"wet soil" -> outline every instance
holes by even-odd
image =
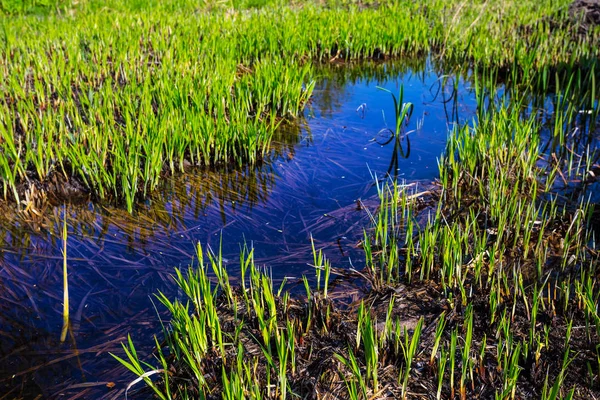
[[[600,1],[596,0],[574,0],[569,6],[569,14],[571,19],[578,29],[578,33],[585,35],[589,33],[598,26],[600,26]]]
[[[460,293],[445,293],[441,286],[432,281],[406,282],[375,288],[367,271],[356,273],[337,271],[343,276],[333,281],[329,296],[325,298],[322,293],[312,292],[310,299],[299,295],[286,302],[277,297],[277,318],[279,329],[289,331],[290,325],[295,327],[296,368],[290,375],[290,390],[303,399],[331,399],[348,398],[346,380],[352,379],[352,372],[340,361],[339,356],[349,359],[349,350],[360,360],[365,360],[364,348],[357,345],[358,304],[364,302],[380,334],[389,315],[400,328],[401,340],[412,337],[419,320],[423,320],[422,331],[416,355],[412,364],[408,389],[404,392],[398,377],[406,366],[401,347],[391,338],[379,348],[379,390],[368,394],[383,399],[401,398],[407,392],[409,398],[437,399],[439,389],[442,398],[490,399],[503,390],[504,375],[507,367],[496,361],[503,344],[499,336],[499,321],[490,323],[489,304],[489,291],[479,290],[471,297],[473,310],[473,356],[470,376],[461,392],[457,377],[454,386],[450,385],[450,371],[445,372],[442,386],[438,387],[438,354],[432,355],[438,325],[443,319],[445,326],[439,343],[448,348],[454,329],[464,341],[467,312],[460,300]],[[575,398],[596,398],[600,393],[600,381],[596,379],[599,335],[593,329],[587,331],[588,321],[583,312],[562,310],[579,310],[575,300],[562,298],[551,292],[549,284],[546,300],[550,306],[540,310],[538,317],[539,329],[548,329],[547,343],[540,352],[518,357],[517,364],[520,371],[514,390],[515,398],[540,398],[545,386],[559,378],[564,361],[565,352],[570,351],[568,373],[562,378],[564,387],[574,390]],[[235,307],[223,296],[218,303],[219,316],[225,335],[241,335],[243,344],[243,363],[254,366],[258,382],[265,381],[270,368],[261,350],[261,332],[257,317],[242,304],[243,290],[237,287],[234,296],[241,302]],[[239,349],[230,349],[224,358],[215,350],[207,358],[202,370],[211,390],[207,399],[221,399],[223,374],[235,369]],[[510,329],[515,340],[527,338],[530,333],[530,311],[523,302],[507,293],[502,296],[501,308],[512,315]],[[198,397],[198,384],[193,373],[170,357],[171,378],[169,383],[172,391],[184,389]],[[455,374],[462,369],[461,357],[457,355]],[[263,398],[278,398],[264,391]],[[569,331],[571,336],[569,344],[564,341]],[[241,333],[235,329],[243,320]],[[148,393],[146,389],[139,389],[138,394]],[[565,308],[557,305],[564,302]]]

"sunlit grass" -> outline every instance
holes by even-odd
[[[364,399],[390,392],[397,398],[409,398],[416,393],[426,398],[470,398],[479,394],[500,399],[518,398],[530,393],[545,399],[567,398],[594,392],[600,356],[585,349],[599,343],[600,321],[597,305],[600,293],[593,278],[600,267],[596,250],[588,248],[591,227],[586,220],[589,204],[576,199],[566,202],[551,192],[557,186],[551,181],[565,164],[540,162],[552,156],[543,153],[540,121],[507,101],[512,92],[478,114],[477,119],[452,131],[446,152],[440,159],[440,186],[427,218],[417,218],[422,212],[416,207],[430,192],[416,192],[396,181],[378,185],[380,205],[363,242],[367,264],[359,276],[371,287],[354,309],[345,312],[331,302],[330,276],[335,273],[322,252],[313,247],[314,287],[304,278],[305,296],[299,300],[280,290],[275,292],[269,274],[253,265],[252,250],[244,249],[241,256],[241,288],[231,287],[219,255],[209,253],[208,260],[198,248],[199,265],[185,276],[178,270],[175,280],[189,298],[189,303],[160,298],[174,317],[165,335],[169,346],[156,346],[160,358],[179,371],[150,384],[167,394],[167,390],[191,391],[187,383],[172,384],[184,370],[193,372],[199,397],[222,392],[224,397],[283,398],[306,395],[301,382],[314,378],[317,384],[353,399]],[[397,313],[413,301],[401,293],[433,286],[439,300],[443,310],[432,316],[422,315],[410,329]],[[329,334],[338,340],[332,355],[334,371],[298,376],[298,368],[306,368]],[[199,344],[172,341],[191,336],[176,333],[192,329],[199,335]],[[344,317],[346,336],[336,336],[335,321]],[[138,371],[138,376],[164,369],[163,362]],[[126,346],[130,366],[137,363],[132,342]],[[217,373],[218,389],[202,378]],[[386,310],[375,311],[373,304],[383,301]],[[581,331],[572,333],[575,320]],[[216,277],[211,285],[208,272]],[[588,374],[579,376],[582,366]]]
[[[47,7],[47,16],[28,15],[28,9],[9,11],[18,15],[1,18],[0,89],[0,168],[3,198],[20,204],[26,187],[36,182],[65,181],[73,177],[89,191],[94,199],[121,202],[130,212],[138,200],[156,188],[162,176],[182,171],[188,166],[239,165],[256,162],[265,156],[275,128],[283,118],[296,118],[311,95],[314,82],[314,62],[365,58],[412,57],[430,53],[448,62],[491,67],[507,67],[516,74],[527,74],[534,69],[584,63],[597,56],[596,35],[578,36],[565,11],[568,1],[512,2],[501,5],[430,0],[419,4],[407,1],[374,3],[372,8],[353,1],[298,4],[279,1],[153,2],[58,2],[52,7],[35,1],[30,4]]]
[[[95,200],[120,202],[131,212],[137,201],[153,191],[165,175],[181,172],[192,166],[244,166],[264,159],[277,126],[300,116],[314,89],[316,65],[354,59],[429,56],[449,65],[471,66],[478,118],[450,130],[446,152],[440,156],[438,191],[414,192],[400,182],[377,183],[380,206],[364,234],[365,269],[357,274],[368,289],[353,307],[338,307],[332,294],[331,278],[336,273],[322,251],[313,247],[314,283],[303,277],[305,297],[297,298],[274,286],[268,271],[254,264],[252,249],[244,248],[240,256],[241,286],[232,286],[221,255],[198,247],[196,265],[173,276],[184,298],[156,297],[170,314],[152,361],[140,358],[130,337],[117,359],[136,375],[127,392],[143,381],[159,398],[293,398],[331,392],[354,399],[419,396],[433,398],[571,398],[597,394],[600,383],[598,252],[592,232],[592,208],[585,194],[587,175],[599,156],[577,132],[596,133],[599,114],[597,68],[599,35],[580,36],[567,14],[568,1],[475,2],[441,1],[354,2],[341,0],[298,4],[277,1],[56,3],[54,7],[5,8],[0,31],[0,173],[3,199],[21,206],[33,185],[75,179],[88,189]],[[399,144],[414,100],[402,98],[393,96],[396,115],[394,138]],[[68,325],[66,224],[63,232],[64,322],[62,341]],[[428,288],[432,293],[416,320],[402,310]]]
[[[367,279],[371,289],[368,299],[384,298],[412,286],[435,285],[445,306],[424,332],[422,317],[411,332],[393,318],[401,300],[388,299],[386,313],[373,314],[362,300],[352,315],[354,334],[338,345],[334,356],[342,369],[338,377],[350,398],[368,398],[384,390],[391,390],[400,398],[419,387],[412,377],[413,364],[419,363],[419,374],[428,373],[437,378],[425,395],[431,398],[454,397],[469,398],[485,386],[488,395],[498,398],[517,398],[531,390],[543,398],[568,397],[594,389],[597,367],[598,354],[583,350],[599,341],[600,317],[596,307],[600,294],[594,279],[600,265],[591,234],[589,204],[583,197],[566,200],[557,195],[555,180],[566,167],[571,175],[584,174],[585,167],[571,168],[568,163],[549,162],[557,157],[545,152],[541,122],[525,103],[513,101],[523,89],[517,88],[500,96],[487,93],[493,103],[479,110],[477,119],[451,131],[446,151],[440,160],[440,187],[426,219],[419,218],[418,203],[431,191],[419,193],[396,181],[378,185],[380,206],[363,241],[366,262],[362,277]],[[291,304],[289,295],[274,292],[269,277],[253,267],[249,256],[241,257],[243,282],[250,270],[248,283],[243,283],[241,295],[230,288],[218,262],[212,264],[220,292],[226,296],[228,304],[244,303],[233,308],[252,314],[257,334],[253,336],[265,361],[255,365],[268,365],[268,370],[257,375],[244,375],[253,391],[266,376],[267,388],[258,389],[263,396],[276,397],[296,391],[287,363],[291,354],[303,354],[293,345],[316,332],[333,332],[329,321],[341,312],[320,301],[327,300],[329,274],[322,274],[331,268],[321,252],[313,248],[316,284],[315,292],[305,278],[306,310],[297,320],[277,311],[280,304]],[[564,122],[549,133],[553,137],[570,138],[565,132],[577,116],[569,105],[556,110],[555,118]],[[294,341],[278,333],[284,326],[298,336]],[[478,90],[493,90],[493,81],[482,81]],[[572,327],[575,320],[583,330],[574,337]],[[535,385],[525,384],[525,376],[537,376]],[[579,84],[581,97],[588,97],[586,85]],[[389,380],[389,367],[398,375],[393,384]],[[587,378],[580,378],[578,371],[587,367]],[[217,293],[206,284],[205,295]],[[179,275],[179,285],[186,285]]]

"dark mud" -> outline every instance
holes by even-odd
[[[578,32],[583,35],[591,34],[594,29],[600,25],[600,1],[596,0],[574,0],[569,6],[569,14],[571,19],[578,29]]]
[[[328,298],[314,291],[309,298],[297,296],[287,301],[277,298],[277,313],[278,329],[289,331],[289,326],[295,326],[295,371],[289,374],[290,391],[304,399],[329,399],[348,398],[346,380],[354,378],[336,354],[348,359],[350,349],[359,360],[365,359],[363,346],[357,347],[357,309],[360,302],[366,304],[372,319],[379,322],[376,326],[379,335],[383,331],[386,319],[390,318],[398,327],[404,341],[404,335],[412,336],[419,320],[424,320],[416,357],[413,359],[408,389],[409,398],[437,399],[438,379],[437,355],[430,356],[436,339],[436,328],[442,321],[445,326],[439,343],[448,348],[453,330],[464,339],[467,312],[460,300],[460,293],[445,293],[439,284],[429,281],[415,282],[375,288],[368,274],[338,271],[344,276],[333,282]],[[538,313],[539,330],[548,327],[547,343],[540,352],[518,357],[517,365],[520,370],[514,391],[515,398],[541,398],[545,386],[559,378],[565,360],[564,353],[570,351],[568,373],[562,378],[564,387],[573,388],[576,398],[596,398],[600,392],[600,383],[597,378],[598,333],[586,329],[589,320],[583,312],[565,312],[578,309],[576,300],[563,298],[550,283],[545,294],[548,306]],[[461,393],[457,379],[451,387],[450,373],[446,371],[440,393],[443,398],[489,399],[502,390],[507,366],[496,362],[504,344],[498,339],[500,328],[498,321],[490,324],[489,291],[478,291],[472,298],[473,322],[472,348],[477,355],[472,361],[471,374]],[[243,349],[230,349],[224,359],[215,349],[202,366],[202,372],[212,390],[207,399],[219,399],[222,395],[223,374],[235,368],[238,357],[242,354],[244,364],[253,365],[257,381],[265,383],[270,367],[261,350],[259,338],[261,334],[258,318],[243,305],[243,291],[239,288],[233,293],[239,304],[235,308],[223,295],[218,303],[218,312],[225,335],[242,337]],[[402,397],[403,390],[398,378],[405,366],[402,350],[390,339],[379,350],[379,388],[377,398],[393,399]],[[511,332],[516,341],[525,338],[530,334],[530,310],[508,292],[502,296],[501,308],[511,315]],[[170,357],[170,386],[173,391],[185,389],[194,397],[199,395],[197,382],[194,374]],[[454,374],[464,366],[458,354]],[[138,389],[137,395],[149,394],[148,389]],[[241,323],[243,327],[241,332],[235,330]],[[568,346],[565,339],[569,334],[570,340]]]

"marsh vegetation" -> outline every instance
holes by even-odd
[[[196,202],[195,216],[206,212],[214,187],[228,188],[217,197],[223,226],[227,225],[226,208],[267,198],[275,176],[259,168],[278,160],[293,160],[299,130],[306,130],[306,117],[329,109],[313,110],[322,82],[334,82],[327,68],[346,69],[382,79],[408,66],[419,73],[419,64],[442,71],[429,91],[442,93],[447,129],[432,181],[419,186],[401,171],[419,139],[414,133],[427,130],[427,114],[402,84],[387,93],[371,88],[390,103],[392,111],[374,131],[372,143],[392,149],[391,162],[364,184],[373,197],[343,205],[365,213],[360,225],[352,225],[359,262],[336,266],[310,231],[344,222],[334,214],[303,224],[308,266],[289,280],[255,259],[256,247],[242,242],[238,261],[230,261],[215,238],[210,246],[201,238],[186,251],[191,267],[160,274],[165,283],[155,294],[162,330],[123,341],[122,349],[110,347],[114,358],[133,373],[122,387],[104,389],[103,396],[154,396],[165,399],[313,398],[317,399],[424,398],[591,398],[600,396],[599,232],[600,116],[600,28],[589,25],[566,1],[475,2],[443,1],[337,1],[299,3],[278,1],[62,3],[18,8],[2,4],[0,103],[0,165],[3,205],[21,226],[53,232],[43,220],[58,203],[83,202],[121,211],[134,241],[150,237],[151,226],[175,210],[174,203]],[[157,209],[148,206],[166,179],[189,176],[186,190],[168,189],[170,201]],[[464,85],[473,98],[473,115],[459,117]],[[80,230],[93,236],[102,231],[93,212]],[[122,257],[123,275],[136,276],[135,263]],[[10,268],[12,280],[30,279],[24,269]],[[154,266],[161,263],[148,250],[144,256]],[[313,174],[309,162],[298,174]],[[26,398],[24,386],[10,391]],[[371,112],[365,102],[354,113]],[[189,231],[185,226],[176,232],[184,239]],[[66,224],[62,244],[68,254]],[[170,236],[163,250],[174,250]],[[53,227],[68,217],[54,217]],[[94,257],[102,258],[102,244]]]

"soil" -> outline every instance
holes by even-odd
[[[600,0],[574,0],[569,6],[569,14],[573,23],[578,24],[578,30],[580,34],[586,34],[596,26],[600,25]]]
[[[281,329],[285,329],[285,322],[290,320],[299,332],[295,337],[296,355],[296,371],[290,374],[290,389],[302,399],[333,399],[348,398],[345,380],[353,376],[334,354],[349,358],[349,348],[354,352],[359,360],[365,360],[362,347],[356,348],[357,316],[358,302],[347,305],[337,302],[335,291],[332,297],[325,298],[316,293],[309,302],[306,298],[291,299],[286,306],[279,298],[277,319]],[[436,399],[438,366],[430,363],[431,350],[434,344],[436,327],[442,317],[447,321],[441,341],[445,347],[449,343],[452,330],[457,329],[461,338],[465,321],[465,309],[458,300],[450,301],[437,284],[429,281],[391,286],[376,291],[366,287],[359,297],[367,306],[373,319],[380,322],[375,326],[381,331],[391,301],[393,300],[392,316],[401,326],[401,331],[411,337],[419,319],[423,317],[423,328],[417,355],[413,361],[408,389],[411,398]],[[538,356],[520,357],[518,363],[521,370],[515,391],[517,398],[540,398],[547,378],[550,383],[558,378],[566,349],[564,342],[567,329],[566,318],[573,318],[573,327],[584,327],[586,323],[584,314],[564,315],[561,311],[548,308],[538,314],[539,325],[551,327],[548,344]],[[497,323],[490,323],[488,299],[489,293],[480,292],[473,301],[474,319],[473,352],[481,355],[475,359],[474,374],[465,387],[465,398],[474,399],[494,398],[494,394],[502,388],[504,369],[497,362]],[[597,398],[600,394],[600,383],[596,379],[586,383],[582,377],[589,377],[589,369],[596,361],[597,353],[594,343],[598,343],[597,335],[588,336],[585,329],[573,329],[570,349],[572,358],[563,387],[575,388],[576,398]],[[223,295],[219,303],[219,314],[224,332],[233,336],[238,322],[244,319],[245,323],[241,333],[244,363],[256,366],[257,380],[265,382],[268,367],[257,339],[260,335],[257,319],[252,313],[239,313],[246,308],[239,304],[237,316]],[[379,391],[371,394],[381,399],[401,398],[402,390],[397,378],[405,366],[402,352],[389,341],[379,351]],[[236,365],[237,349],[231,349],[224,359],[215,351],[207,356],[203,372],[212,390],[207,399],[219,399],[222,395],[222,374]],[[528,311],[522,301],[513,303],[508,295],[502,307],[514,314],[512,328],[515,340],[527,337],[530,324],[527,315]],[[194,395],[199,395],[197,383],[189,370],[172,358],[168,361],[172,372],[171,389],[184,388]],[[447,371],[442,388],[442,398],[454,398],[459,395],[459,382],[461,363],[458,356],[455,372],[455,388],[450,387]],[[237,288],[236,296],[242,297],[241,289]],[[271,381],[277,380],[272,370]]]

